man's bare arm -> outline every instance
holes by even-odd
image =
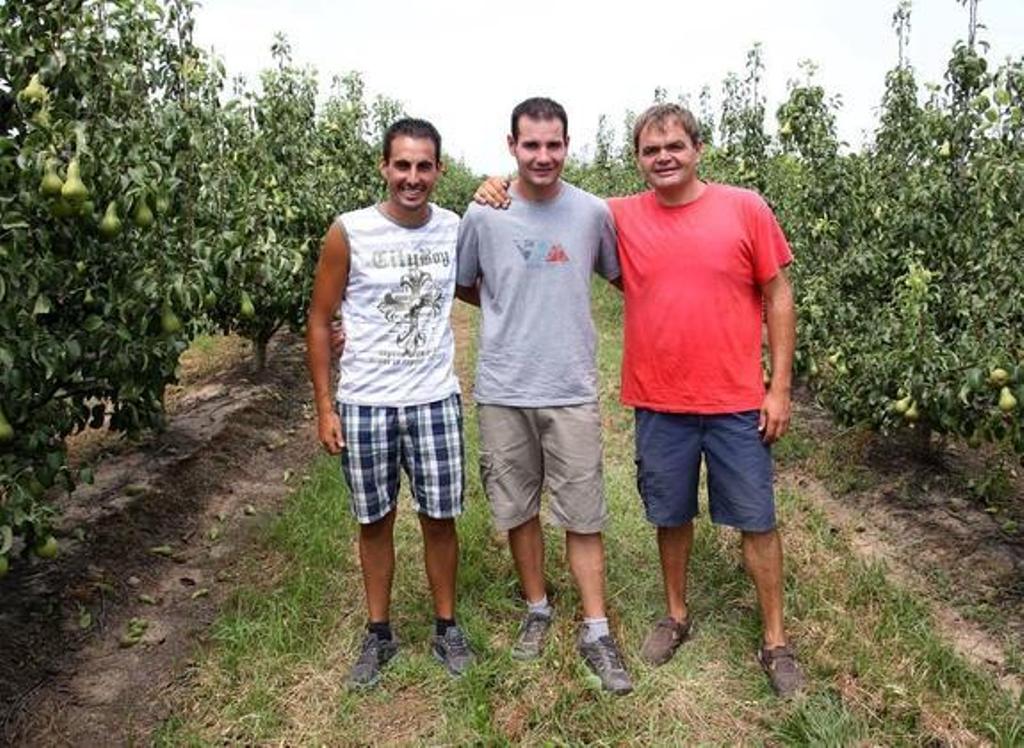
[[[791,284],[786,269],[780,269],[779,273],[761,288],[765,301],[771,366],[771,382],[761,409],[760,425],[765,443],[771,443],[782,437],[788,429],[791,416],[792,367],[796,336],[796,315]]]
[[[350,251],[347,239],[339,224],[333,224],[328,231],[324,241],[315,276],[313,292],[307,323],[307,362],[314,390],[314,397],[318,420],[318,436],[326,450],[336,455],[344,445],[340,420],[335,409],[330,389],[331,341],[331,324],[336,310],[345,293],[349,273]]]

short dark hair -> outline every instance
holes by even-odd
[[[433,140],[435,148],[435,163],[441,163],[441,136],[435,127],[427,120],[412,118],[404,118],[396,121],[390,125],[385,133],[383,141],[383,157],[385,164],[390,160],[392,141],[399,136],[407,136],[413,138]]]
[[[568,130],[567,115],[563,106],[548,97],[531,97],[520,103],[513,109],[511,117],[511,133],[514,140],[518,141],[519,131],[519,118],[524,115],[532,119],[542,120],[547,119],[559,119],[563,126],[563,137],[568,137]]]
[[[662,128],[670,121],[678,122],[690,138],[695,147],[702,143],[702,138],[698,121],[691,111],[677,104],[657,104],[650,107],[636,119],[633,129],[633,136],[634,152],[639,154],[639,142],[642,131],[651,125]]]

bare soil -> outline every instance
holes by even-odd
[[[258,547],[258,530],[272,518],[317,448],[300,340],[281,334],[272,344],[267,370],[256,376],[246,349],[229,343],[226,355],[206,357],[201,371],[188,373],[192,383],[169,393],[171,416],[166,430],[139,443],[117,445],[94,437],[75,444],[72,450],[80,455],[112,451],[97,467],[95,483],[57,501],[63,512],[56,531],[62,550],[56,562],[19,562],[0,583],[0,631],[4,634],[0,673],[0,742],[22,745],[105,745],[144,742],[156,724],[169,715],[171,696],[219,608],[235,585],[238,562]],[[125,637],[131,619],[145,620],[143,635],[133,644]]]
[[[1004,687],[1019,696],[1024,686],[1024,676],[1011,653],[1024,653],[1024,531],[1024,481],[1015,458],[992,449],[972,450],[959,441],[931,440],[929,449],[922,452],[920,440],[908,433],[904,438],[882,437],[859,430],[840,430],[805,396],[797,401],[795,419],[816,448],[810,459],[782,465],[780,483],[816,500],[835,524],[845,530],[855,550],[870,560],[880,561],[904,584],[932,600],[935,619],[944,636],[968,659],[993,673]],[[996,497],[982,497],[970,486],[994,475],[1002,486]]]

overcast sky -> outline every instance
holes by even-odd
[[[695,97],[705,83],[717,94],[728,71],[742,72],[747,51],[760,41],[766,66],[765,87],[771,114],[786,95],[787,81],[799,75],[798,62],[809,58],[818,65],[818,79],[829,91],[843,94],[839,134],[856,146],[873,127],[886,72],[897,60],[897,40],[890,24],[897,0],[713,0],[697,3],[680,0],[640,0],[606,3],[548,0],[522,0],[512,3],[452,0],[330,2],[326,0],[205,0],[197,13],[197,41],[223,57],[230,73],[253,77],[271,62],[269,48],[276,30],[288,36],[296,62],[317,68],[324,92],[333,75],[359,70],[371,95],[380,93],[400,100],[410,115],[429,119],[441,130],[446,151],[463,159],[478,172],[505,172],[513,168],[505,144],[510,109],[526,96],[547,95],[561,102],[568,110],[572,151],[592,146],[599,116],[606,113],[617,126],[628,108],[638,112],[650,103],[656,86],[665,87],[671,100],[683,93]],[[967,10],[954,0],[918,0],[914,3],[909,56],[922,81],[940,82],[954,41],[967,35]],[[990,64],[1024,54],[1024,0],[980,0],[978,17],[987,27],[979,36],[991,43]]]

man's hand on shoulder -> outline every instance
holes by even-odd
[[[791,396],[789,390],[781,391],[769,388],[762,403],[760,411],[759,428],[764,443],[771,444],[781,438],[788,430],[791,418]]]
[[[511,202],[509,194],[510,181],[504,177],[490,176],[485,179],[478,187],[473,197],[474,202],[481,205],[487,205],[493,208],[502,209],[507,209]]]

